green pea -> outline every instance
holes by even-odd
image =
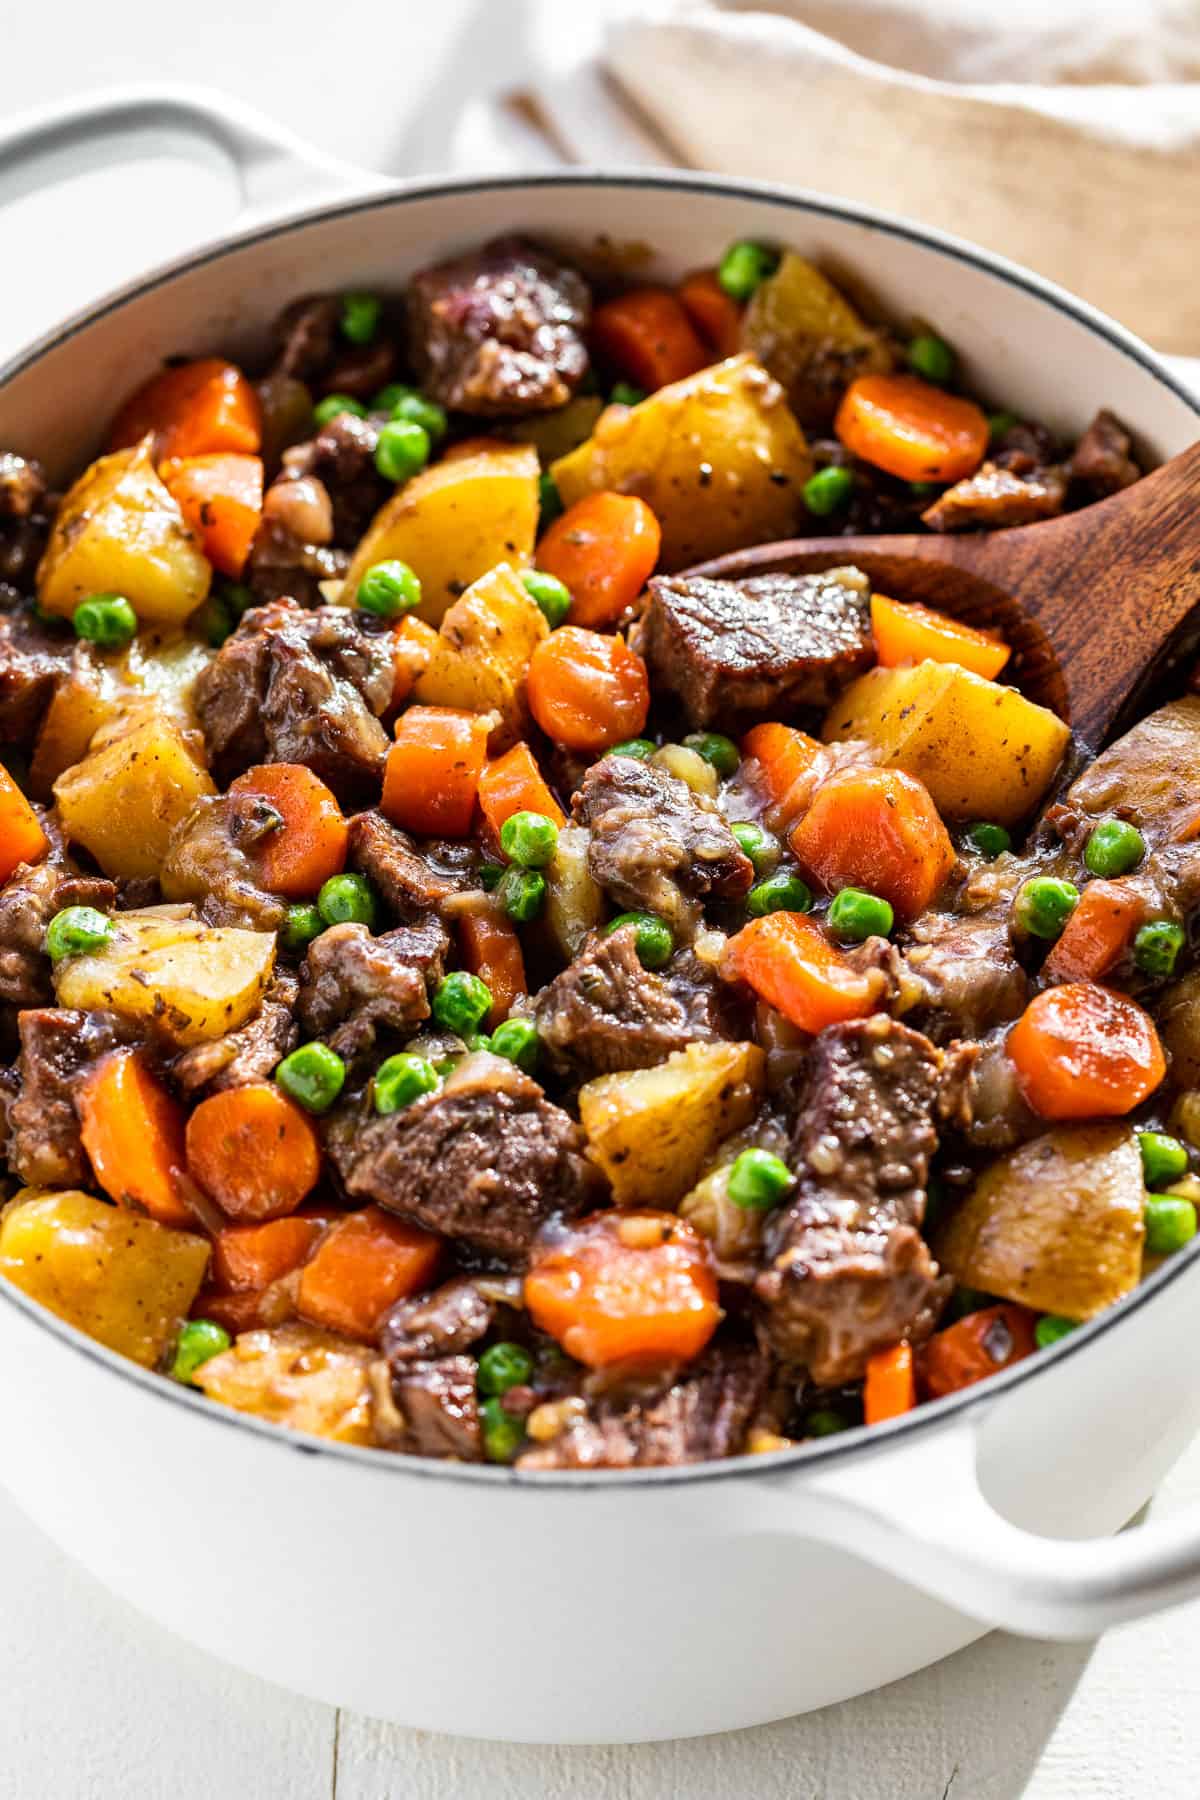
[[[761,826],[750,822],[741,822],[731,825],[731,832],[739,846],[754,866],[755,874],[761,878],[773,874],[778,867],[782,856],[782,847],[777,837]]]
[[[480,1393],[486,1396],[501,1396],[512,1387],[528,1383],[533,1373],[533,1358],[523,1346],[512,1342],[502,1341],[489,1346],[479,1357],[477,1373],[477,1386]]]
[[[377,906],[374,891],[369,881],[360,874],[347,873],[331,877],[320,888],[317,898],[317,908],[326,925],[350,922],[362,923],[373,928],[377,914]]]
[[[51,920],[46,930],[45,949],[54,964],[68,957],[86,954],[103,949],[113,935],[113,925],[109,918],[94,908],[83,906],[71,906],[57,913]]]
[[[806,1417],[806,1435],[813,1437],[822,1437],[839,1433],[850,1428],[850,1422],[843,1413],[832,1407],[815,1408]]]
[[[467,1050],[472,1053],[492,1050],[493,1042],[492,1037],[485,1033],[475,1032],[469,1032],[465,1036],[463,1041]]]
[[[316,423],[322,427],[330,423],[340,415],[348,413],[359,418],[366,418],[368,409],[361,402],[352,396],[335,393],[324,397],[313,407],[313,416]]]
[[[964,834],[966,842],[977,852],[989,860],[994,860],[1011,849],[1011,836],[1003,826],[991,822],[981,821],[969,826]]]
[[[806,913],[812,910],[813,898],[810,888],[795,871],[780,869],[751,888],[746,899],[746,911],[750,917],[755,918],[779,911]]]
[[[386,1059],[376,1071],[373,1084],[373,1100],[375,1111],[381,1115],[388,1115],[408,1106],[421,1096],[435,1092],[440,1084],[440,1078],[433,1064],[424,1057],[409,1053],[399,1053]]]
[[[674,943],[669,927],[662,920],[651,914],[639,912],[625,912],[614,918],[605,928],[605,935],[610,936],[627,925],[636,925],[635,950],[642,967],[653,970],[663,966],[673,953]]]
[[[547,471],[543,471],[539,478],[539,534],[543,532],[564,512],[565,508],[553,476]]]
[[[1140,863],[1145,854],[1146,847],[1143,835],[1130,823],[1117,819],[1103,820],[1090,833],[1084,850],[1084,862],[1089,871],[1096,876],[1111,878],[1128,873]]]
[[[734,243],[727,249],[718,266],[717,281],[725,293],[738,302],[749,300],[763,280],[775,271],[779,262],[778,253],[757,242],[742,240]]]
[[[394,419],[381,428],[377,442],[374,459],[376,469],[383,479],[400,485],[419,473],[428,463],[431,450],[429,433],[422,426],[403,419]]]
[[[325,928],[325,923],[317,906],[310,903],[297,903],[287,906],[283,927],[280,934],[284,948],[294,951],[304,950]]]
[[[401,398],[392,409],[391,418],[395,421],[406,421],[421,427],[432,441],[439,441],[445,436],[448,429],[447,415],[441,406],[418,393],[412,393]]]
[[[994,444],[1020,423],[1019,416],[1010,411],[1000,410],[987,415],[990,442]]]
[[[1079,890],[1070,882],[1051,877],[1034,877],[1024,883],[1018,891],[1013,904],[1014,919],[1020,930],[1039,939],[1052,940],[1059,937],[1079,900]]]
[[[329,1110],[340,1094],[346,1078],[346,1068],[342,1058],[327,1045],[319,1041],[312,1041],[298,1047],[279,1063],[274,1072],[274,1080],[285,1094],[310,1113],[319,1115]]]
[[[540,1050],[540,1039],[536,1026],[532,1020],[518,1017],[509,1019],[500,1024],[492,1034],[489,1047],[492,1053],[510,1060],[526,1073],[532,1075],[537,1068]]]
[[[501,826],[500,843],[503,853],[512,862],[527,868],[544,868],[552,861],[557,847],[558,829],[552,820],[544,814],[529,810],[525,810],[512,814]]]
[[[956,359],[952,348],[936,334],[924,333],[913,338],[907,347],[906,358],[911,369],[925,380],[937,385],[944,385],[950,382],[954,375]]]
[[[1056,1315],[1047,1314],[1038,1319],[1034,1328],[1035,1341],[1039,1349],[1048,1349],[1077,1329],[1078,1322]]]
[[[487,1461],[504,1464],[512,1463],[525,1437],[523,1424],[505,1411],[499,1396],[484,1400],[479,1410],[482,1430],[483,1447]]]
[[[1180,1197],[1165,1195],[1152,1195],[1147,1200],[1145,1208],[1145,1250],[1149,1255],[1164,1256],[1180,1250],[1194,1237],[1197,1229],[1196,1209],[1191,1202]]]
[[[233,632],[237,622],[232,609],[222,594],[214,591],[188,619],[187,628],[210,647],[219,648]]]
[[[455,971],[442,979],[435,991],[432,1002],[432,1012],[436,1021],[446,1029],[463,1036],[475,1030],[492,1007],[492,992],[478,976],[464,971]]]
[[[720,778],[728,778],[735,774],[740,765],[741,758],[737,747],[732,740],[722,734],[710,732],[700,732],[687,735],[682,741],[685,746],[698,754],[715,769]]]
[[[808,513],[818,517],[826,517],[845,506],[850,499],[854,486],[854,478],[851,469],[836,465],[831,465],[817,471],[802,485],[801,496]]]
[[[397,558],[372,565],[363,575],[355,597],[357,606],[381,617],[395,617],[413,611],[421,602],[422,590],[419,578],[407,563]]]
[[[1133,957],[1135,965],[1141,972],[1156,978],[1167,978],[1173,973],[1178,956],[1185,942],[1185,935],[1181,926],[1168,920],[1155,920],[1141,927],[1135,935],[1133,945]]]
[[[77,636],[102,648],[122,648],[131,641],[138,629],[138,618],[129,600],[120,594],[105,592],[90,595],[74,609],[73,624]]]
[[[545,901],[546,891],[545,877],[537,870],[524,868],[514,864],[506,870],[495,890],[496,896],[508,918],[518,924],[528,923],[538,916]]]
[[[536,603],[552,629],[563,623],[569,613],[572,602],[571,592],[560,579],[543,571],[531,570],[524,573],[521,578],[525,589]]]
[[[648,761],[656,752],[656,745],[645,737],[624,741],[611,747],[604,754],[608,756],[626,756],[642,761]]]
[[[857,888],[849,887],[841,889],[831,903],[828,913],[829,928],[839,936],[852,942],[862,942],[873,936],[888,937],[894,926],[894,911],[890,903],[883,898]]]
[[[728,1177],[727,1190],[729,1199],[741,1209],[750,1211],[769,1210],[775,1207],[793,1184],[793,1176],[785,1163],[777,1156],[760,1148],[750,1148],[741,1152],[733,1163]]]
[[[234,615],[239,620],[245,612],[257,604],[257,598],[250,587],[243,583],[227,582],[220,587],[220,596]]]
[[[1189,1160],[1187,1149],[1179,1140],[1165,1133],[1154,1131],[1143,1131],[1138,1134],[1145,1184],[1151,1190],[1166,1188],[1188,1173]]]
[[[413,397],[420,397],[419,390],[408,384],[394,382],[385,385],[372,396],[369,405],[369,410],[373,413],[384,413],[391,415],[402,402]]]
[[[497,887],[505,872],[504,865],[491,862],[485,862],[480,864],[477,872],[480,886],[484,891],[491,892]]]
[[[232,1341],[229,1332],[216,1322],[206,1319],[194,1319],[185,1323],[179,1333],[170,1372],[171,1378],[184,1385],[192,1385],[194,1376],[200,1367],[215,1356],[229,1349]]]
[[[610,394],[610,403],[630,407],[636,406],[647,398],[646,391],[630,383],[623,381],[619,381],[614,384]]]
[[[372,342],[376,335],[382,315],[382,302],[378,296],[368,293],[356,292],[346,294],[342,298],[340,325],[343,336],[350,342],[359,346],[364,346]]]

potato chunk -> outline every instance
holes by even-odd
[[[351,605],[364,571],[379,561],[398,558],[410,564],[422,583],[423,597],[418,616],[437,626],[448,609],[479,577],[502,562],[523,566],[532,560],[539,510],[539,466],[537,453],[530,445],[497,445],[493,448],[435,463],[401,487],[381,508],[358,546],[341,591],[340,602]]]
[[[196,1373],[196,1383],[211,1399],[273,1423],[343,1443],[366,1445],[372,1442],[369,1367],[376,1358],[375,1350],[299,1322],[240,1334],[231,1349],[205,1362]]]
[[[157,1365],[169,1349],[201,1286],[209,1259],[209,1243],[202,1237],[168,1227],[79,1191],[27,1190],[17,1195],[0,1216],[0,1272],[32,1298],[94,1339],[147,1368]]]
[[[987,1167],[934,1246],[939,1262],[963,1284],[1036,1309],[1077,1320],[1088,1319],[1135,1288],[1141,1275],[1145,1198],[1140,1151],[1134,1131],[1123,1123],[1059,1127],[1026,1144]]]
[[[792,252],[786,252],[774,274],[760,284],[747,307],[743,323],[743,342],[783,385],[798,417],[808,426],[829,425],[847,383],[861,374],[890,372],[895,359],[887,334],[866,324],[840,291],[811,263]]]
[[[640,495],[654,512],[662,529],[661,569],[671,571],[753,543],[792,535],[801,490],[812,469],[808,445],[778,383],[752,358],[743,354],[664,387],[633,408],[605,416],[588,442],[553,464],[552,472],[563,501],[569,506],[592,490],[609,489]]]
[[[198,672],[212,659],[213,651],[191,639],[177,635],[164,640],[143,632],[121,656],[90,654],[90,646],[78,645],[72,671],[56,690],[42,724],[30,768],[30,789],[35,798],[47,799],[57,778],[84,757],[95,733],[121,716],[139,700],[154,698],[169,717],[187,728],[196,726],[190,698]]]
[[[195,1044],[237,1029],[256,1012],[275,961],[275,934],[206,925],[197,920],[172,916],[178,908],[115,914],[113,935],[100,953],[62,959],[53,976],[60,1005],[85,1011],[105,1009],[148,1024],[179,1046]]]
[[[158,703],[146,702],[124,709],[96,734],[85,757],[58,777],[52,788],[67,837],[87,849],[110,878],[154,877],[161,867],[173,829],[198,797],[215,793],[215,787],[200,757],[200,738],[170,719]]]
[[[569,825],[560,830],[553,859],[543,872],[546,880],[545,924],[563,959],[570,960],[577,954],[589,932],[604,922],[607,910],[603,892],[591,874],[587,860],[590,835],[585,827]]]
[[[1006,825],[1018,823],[1037,806],[1054,776],[1071,737],[1067,726],[1051,712],[1010,689],[954,665],[927,660],[910,667],[872,670],[849,685],[827,713],[822,734],[827,742],[862,738],[879,749],[884,763],[903,769],[923,782],[947,820],[991,819]]]
[[[610,1180],[616,1204],[671,1207],[692,1187],[721,1139],[749,1123],[764,1082],[765,1060],[759,1047],[746,1043],[694,1043],[654,1068],[604,1075],[584,1084],[579,1093],[580,1118],[588,1141],[588,1152]]]
[[[81,600],[93,592],[115,591],[127,597],[142,622],[181,624],[207,596],[212,573],[177,504],[155,471],[148,440],[99,459],[76,481],[63,500],[38,570],[38,600],[44,611],[70,617]]]
[[[414,698],[422,705],[442,706],[477,713],[498,713],[501,723],[492,733],[491,750],[502,749],[524,735],[529,723],[525,691],[529,661],[537,644],[550,633],[547,620],[511,566],[505,562],[479,578],[445,614],[427,665],[414,684]]]

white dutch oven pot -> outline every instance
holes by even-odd
[[[1200,1423],[1200,1392],[1191,1351],[1200,1299],[1200,1252],[1188,1250],[1102,1318],[999,1378],[888,1425],[776,1455],[679,1470],[527,1476],[328,1446],[222,1410],[111,1355],[0,1282],[0,1474],[16,1498],[64,1549],[146,1613],[220,1657],[317,1698],[437,1731],[534,1741],[631,1741],[719,1731],[821,1706],[904,1676],[999,1625],[1036,1636],[1087,1636],[1200,1591],[1200,1524],[1192,1518],[1112,1536],[1143,1504]],[[396,286],[427,261],[512,227],[558,239],[648,244],[663,275],[710,263],[733,237],[776,239],[858,275],[895,316],[933,316],[990,397],[1069,432],[1110,404],[1154,458],[1173,454],[1200,436],[1200,408],[1140,342],[1083,304],[1022,270],[935,232],[803,193],[698,176],[577,174],[379,185],[307,152],[262,122],[199,94],[98,103],[67,121],[39,119],[0,140],[0,196],[99,146],[189,137],[237,169],[249,208],[355,189],[354,197],[232,236],[160,271],[75,318],[0,370],[0,444],[41,457],[60,480],[93,454],[116,401],[169,354],[256,346],[284,302],[307,290]]]

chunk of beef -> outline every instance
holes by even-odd
[[[369,878],[387,906],[404,920],[415,920],[435,910],[452,894],[473,886],[476,854],[472,846],[430,840],[420,845],[375,810],[356,815],[349,823],[349,865]]]
[[[972,914],[931,912],[921,915],[910,929],[902,960],[908,973],[916,980],[917,994],[908,998],[920,1026],[938,1043],[957,1037],[974,1038],[1019,1016],[1029,997],[1029,979],[1013,953],[1006,909]]]
[[[49,533],[51,505],[44,473],[38,461],[7,451],[0,451],[0,582],[23,592],[32,592],[38,563]]]
[[[497,1311],[497,1303],[483,1294],[476,1279],[459,1276],[429,1293],[399,1301],[387,1315],[381,1333],[381,1349],[393,1368],[465,1352],[480,1342],[491,1328]]]
[[[649,603],[638,636],[655,688],[676,695],[692,727],[731,726],[802,705],[826,706],[850,678],[870,665],[874,656],[868,613],[868,581],[855,569],[812,575],[767,574],[739,581],[685,575],[651,578]]]
[[[214,1039],[201,1042],[182,1052],[171,1065],[174,1079],[185,1095],[191,1098],[267,1080],[280,1060],[291,1052],[299,1040],[299,1029],[294,1015],[299,983],[291,973],[277,968],[257,1012],[243,1027]]]
[[[789,1204],[771,1221],[767,1239],[769,1266],[755,1282],[765,1336],[782,1359],[806,1366],[817,1385],[832,1386],[863,1377],[869,1355],[902,1339],[919,1342],[931,1331],[951,1284],[940,1277],[918,1228],[924,1215],[929,1158],[938,1145],[934,1122],[938,1102],[940,1058],[929,1040],[883,1014],[827,1028],[815,1040],[793,1134],[792,1157],[798,1183]]]
[[[770,1358],[759,1348],[735,1342],[714,1344],[696,1363],[665,1383],[644,1384],[642,1391],[623,1395],[619,1391],[591,1401],[585,1410],[568,1417],[563,1431],[548,1443],[526,1451],[518,1460],[523,1469],[619,1468],[680,1465],[723,1458],[741,1450],[749,1426],[766,1399],[771,1373]]]
[[[0,741],[30,746],[55,690],[70,672],[74,656],[73,641],[41,623],[24,607],[0,613]]]
[[[337,295],[300,296],[286,306],[275,322],[274,335],[278,349],[274,368],[276,372],[312,384],[332,360],[338,340],[341,301]]]
[[[963,1115],[956,1123],[972,1147],[993,1152],[1008,1149],[1035,1136],[1044,1129],[1044,1123],[1033,1114],[1020,1092],[1015,1066],[1005,1050],[1005,1034],[998,1032],[978,1047],[978,1053],[968,1070],[963,1099]]]
[[[36,1007],[50,1000],[53,994],[49,960],[44,951],[45,930],[55,914],[69,906],[81,905],[103,910],[111,909],[117,893],[113,884],[104,878],[78,874],[56,848],[42,863],[19,866],[0,892],[0,1001],[16,1007]]]
[[[380,780],[388,740],[378,717],[390,704],[394,675],[389,636],[365,629],[358,614],[348,608],[323,606],[309,612],[284,600],[250,610],[195,683],[194,706],[206,739],[211,767],[222,786],[253,763],[276,761],[302,763],[320,775],[341,797],[354,796]]]
[[[563,405],[578,387],[589,362],[583,336],[590,317],[590,294],[581,276],[546,253],[514,236],[495,240],[482,249],[422,271],[410,281],[407,297],[409,349],[425,392],[450,409],[483,416],[547,410]]]
[[[736,1025],[727,1014],[730,990],[720,984],[712,971],[689,952],[679,953],[661,973],[644,969],[636,953],[636,928],[628,925],[610,936],[592,934],[579,954],[536,998],[535,1017],[541,1040],[556,1068],[584,1079],[594,1074],[651,1067],[694,1041],[710,1041],[735,1035]]]
[[[1068,788],[1065,804],[1070,811],[1083,816],[1079,836],[1084,836],[1097,816],[1113,814],[1136,825],[1153,845],[1178,840],[1191,833],[1200,815],[1200,805],[1193,772],[1200,757],[1200,695],[1190,694],[1169,702],[1147,716],[1100,754]]]
[[[482,1461],[482,1437],[476,1388],[477,1364],[472,1356],[453,1355],[399,1366],[391,1373],[391,1398],[398,1417],[388,1434],[388,1447],[428,1457]]]
[[[505,1261],[524,1259],[539,1228],[554,1214],[576,1215],[596,1203],[597,1174],[584,1157],[582,1134],[566,1113],[546,1100],[541,1088],[512,1064],[485,1054],[466,1058],[439,1093],[424,1096],[394,1114],[370,1117],[357,1130],[326,1139],[350,1196],[374,1201],[389,1210]]]
[[[21,1049],[17,1067],[20,1090],[10,1109],[9,1167],[29,1186],[76,1187],[89,1183],[90,1169],[81,1138],[75,1098],[81,1075],[100,1057],[130,1035],[113,1015],[47,1008],[23,1010],[17,1018]]]
[[[333,542],[340,547],[352,550],[375,514],[394,489],[376,470],[375,455],[382,421],[380,417],[361,418],[350,412],[341,412],[320,428],[315,438],[287,449],[282,457],[283,479],[316,478],[326,492],[332,509]]]
[[[1065,508],[1068,484],[1067,471],[1061,467],[1036,467],[1023,474],[989,459],[977,472],[948,488],[920,515],[925,525],[938,532],[1015,527],[1058,516]]]
[[[163,896],[170,901],[193,903],[207,923],[217,926],[231,926],[263,931],[277,931],[284,923],[285,903],[259,886],[251,854],[284,825],[281,813],[264,796],[246,793],[199,797],[173,830],[159,876]]]
[[[316,475],[284,470],[266,491],[261,520],[246,567],[245,580],[259,602],[289,597],[311,608],[322,604],[321,582],[342,578],[350,565],[349,550],[333,547],[334,517],[331,493]]]
[[[345,1061],[353,1063],[373,1049],[378,1033],[411,1031],[430,1015],[429,992],[441,977],[443,960],[450,943],[447,931],[432,915],[422,924],[401,927],[375,938],[364,924],[346,923],[330,927],[313,941],[301,971],[299,1014],[307,1035],[324,1038]]]
[[[1084,486],[1095,499],[1117,492],[1140,479],[1142,471],[1131,454],[1132,443],[1130,435],[1110,411],[1102,408],[1082,435],[1071,458],[1069,467],[1072,477]]]
[[[635,758],[605,757],[590,768],[572,804],[575,820],[589,829],[588,865],[593,878],[622,905],[659,914],[681,937],[690,938],[700,921],[702,897],[711,894],[730,899],[745,895],[753,881],[753,869],[715,805],[666,771]]]

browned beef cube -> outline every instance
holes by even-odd
[[[450,937],[433,915],[424,924],[401,927],[375,938],[364,924],[344,923],[329,928],[312,941],[303,969],[298,1013],[308,1035],[324,1038],[345,1061],[353,1063],[372,1050],[379,1032],[411,1032],[430,1014],[429,993],[440,978]]]
[[[357,815],[350,821],[349,864],[370,879],[388,907],[404,920],[416,920],[435,910],[452,894],[473,886],[476,854],[472,846],[432,840],[419,844],[375,810]]]

